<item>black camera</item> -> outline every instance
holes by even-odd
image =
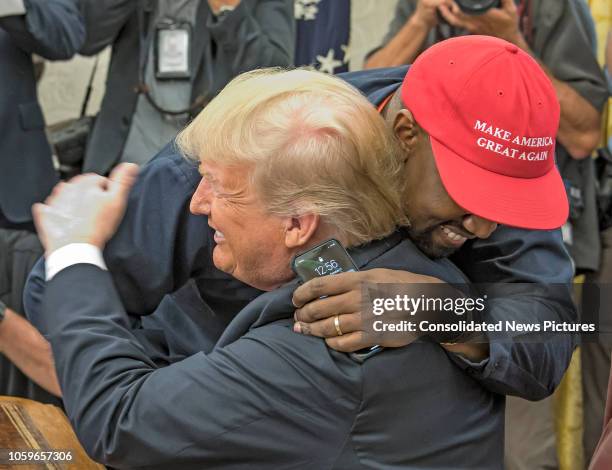
[[[474,15],[479,15],[484,13],[492,8],[497,8],[501,6],[500,0],[455,0],[458,5],[463,12],[467,14]]]

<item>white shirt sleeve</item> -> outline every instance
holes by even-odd
[[[0,0],[0,17],[18,15],[22,15],[26,13],[25,6],[23,0]]]
[[[46,277],[47,282],[51,280],[54,276],[64,269],[76,264],[86,263],[95,265],[104,270],[108,270],[103,258],[101,250],[97,247],[93,245],[85,243],[73,243],[64,246],[54,251],[46,257],[45,263]]]

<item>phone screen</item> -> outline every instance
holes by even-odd
[[[353,272],[358,270],[354,262],[341,244],[336,239],[331,239],[295,257],[292,264],[293,270],[301,279],[304,282],[317,277],[336,274],[344,272]]]
[[[336,274],[344,272],[355,272],[359,270],[342,245],[336,239],[331,239],[295,257],[292,264],[292,269],[301,279],[304,282],[317,277]],[[359,362],[363,362],[379,352],[383,349],[379,344],[371,347],[360,350],[350,354],[353,359]]]

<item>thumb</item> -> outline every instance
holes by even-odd
[[[130,163],[122,163],[114,168],[109,176],[108,192],[109,192],[115,195],[119,195],[123,198],[127,198],[129,192],[136,180],[139,170],[138,165]]]

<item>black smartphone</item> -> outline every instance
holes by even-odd
[[[292,264],[292,269],[300,278],[304,282],[317,277],[347,272],[354,272],[359,270],[343,246],[336,239],[330,239],[316,246],[309,250],[294,257]]]
[[[323,276],[336,274],[344,272],[354,272],[359,271],[356,265],[346,250],[338,240],[334,239],[330,239],[322,243],[305,252],[295,256],[292,262],[292,269],[301,280],[305,282],[314,278]],[[351,357],[358,362],[362,362],[384,349],[380,346],[376,345],[372,347],[363,349],[350,354]]]

